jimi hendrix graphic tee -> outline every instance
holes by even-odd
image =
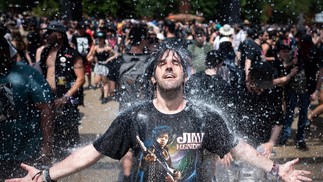
[[[96,140],[93,144],[97,151],[114,159],[120,159],[131,149],[134,155],[134,163],[132,167],[132,181],[165,181],[165,177],[168,175],[179,181],[210,181],[208,173],[203,172],[204,160],[208,157],[205,157],[206,153],[213,153],[222,157],[232,149],[238,142],[231,132],[228,129],[226,124],[223,119],[218,113],[211,111],[208,107],[195,105],[191,103],[187,103],[186,107],[181,112],[174,114],[165,114],[160,112],[156,109],[151,100],[122,113],[117,117],[103,136]]]

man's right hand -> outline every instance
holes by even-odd
[[[56,109],[63,107],[68,101],[68,97],[64,96],[62,97],[57,99],[56,98],[54,102],[55,108]]]
[[[28,172],[28,173],[25,177],[19,178],[10,179],[6,179],[5,182],[42,182],[41,174],[37,175],[36,174],[41,171],[40,170],[35,168],[35,167],[27,165],[23,163],[22,162],[21,166],[24,170]]]

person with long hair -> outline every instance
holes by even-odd
[[[105,103],[109,101],[110,100],[109,81],[107,76],[111,70],[107,67],[109,63],[117,58],[119,54],[110,47],[110,46],[106,45],[105,40],[106,40],[106,36],[104,32],[97,32],[95,36],[98,40],[98,44],[94,46],[91,50],[89,54],[90,59],[94,59],[95,61],[94,74],[94,81],[95,87],[101,86],[102,84],[102,88],[101,103]]]

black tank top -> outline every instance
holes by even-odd
[[[107,60],[110,56],[108,52],[106,51],[102,51],[100,52],[96,52],[96,56],[99,63],[103,63],[103,62],[107,61]]]

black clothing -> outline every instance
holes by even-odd
[[[105,66],[105,63],[110,56],[108,52],[106,51],[102,51],[100,52],[96,52],[95,54],[97,58],[98,63],[100,64],[104,64]]]
[[[118,79],[120,99],[119,100],[120,106],[120,110],[125,110],[130,108],[147,99],[152,99],[148,96],[149,94],[145,91],[149,90],[146,87],[148,83],[147,79],[145,75],[146,69],[148,65],[146,61],[149,55],[148,53],[131,53],[129,52],[121,56],[123,62],[120,66],[118,71],[119,75]]]
[[[80,56],[78,52],[73,49],[69,47],[64,46],[58,50],[57,55],[55,61],[55,76],[56,90],[55,95],[59,98],[63,96],[67,93],[67,92],[72,86],[76,79],[76,76],[74,72],[74,61]],[[47,74],[47,68],[46,63],[51,47],[47,47],[42,51],[41,56],[40,65],[43,72],[44,77],[46,78]],[[78,89],[77,93],[72,96],[71,101],[74,102],[70,104],[75,105],[83,105],[84,96],[83,93],[83,87],[82,87]]]
[[[83,87],[80,87],[77,92],[73,95],[63,107],[55,110],[54,132],[53,147],[54,153],[59,157],[65,158],[69,153],[65,150],[70,147],[74,147],[80,142],[80,138],[78,129],[80,117],[79,111],[77,107],[80,105],[83,105],[84,96],[83,91]],[[56,90],[55,94],[56,98],[60,98],[64,96],[74,83],[76,79],[76,76],[74,70],[74,61],[81,55],[75,50],[67,46],[62,46],[58,51],[56,55],[55,64],[55,78]],[[47,75],[47,67],[46,63],[51,47],[45,47],[41,55],[40,65],[42,69],[45,79]]]
[[[39,46],[40,48],[40,36],[37,32],[33,31],[32,31],[27,34],[28,47],[27,45],[28,49],[29,55],[31,59],[32,62],[34,63],[36,60],[36,52],[38,48]]]
[[[240,63],[242,68],[244,69],[245,60],[248,59],[252,60],[251,61],[251,64],[258,61],[264,61],[263,58],[262,54],[262,50],[261,46],[254,42],[252,39],[249,38],[247,39],[239,45],[238,51],[242,52],[241,53],[241,63]]]
[[[143,157],[143,152],[136,138],[137,135],[145,145],[154,138],[154,131],[160,127],[170,127],[173,131],[173,140],[169,142],[168,147],[172,162],[172,166],[177,170],[181,172],[182,176],[181,181],[203,181],[203,176],[197,171],[204,161],[202,155],[205,149],[222,157],[234,147],[237,145],[237,141],[227,127],[225,122],[216,112],[210,111],[210,109],[202,106],[194,105],[188,102],[186,106],[181,112],[174,114],[165,114],[158,111],[150,100],[128,111],[122,113],[117,117],[103,136],[96,140],[93,144],[97,151],[114,159],[121,159],[127,152],[130,148],[133,150],[135,161],[140,162],[140,157]],[[146,174],[138,173],[138,164],[134,164],[132,170],[133,177],[133,181],[140,181],[139,177]]]
[[[72,43],[73,43],[76,50],[80,53],[82,57],[86,57],[90,50],[91,46],[93,42],[91,36],[89,34],[85,33],[82,37],[82,35],[74,35],[72,38]]]
[[[246,87],[244,91],[245,92],[241,92],[241,93],[238,112],[240,116],[240,120],[235,121],[234,125],[236,126],[236,131],[240,137],[244,138],[249,144],[255,147],[262,143],[268,142],[270,138],[273,125],[281,125],[283,121],[283,115],[281,105],[276,106],[276,98],[273,93],[272,95],[270,90],[266,90],[259,95],[249,92]]]
[[[191,76],[187,82],[186,85],[185,89],[187,98],[192,100],[205,102],[209,104],[214,104],[219,108],[227,108],[229,104],[232,104],[234,96],[232,92],[233,90],[229,83],[222,78],[221,76],[217,75],[208,75],[203,71],[192,75]]]

